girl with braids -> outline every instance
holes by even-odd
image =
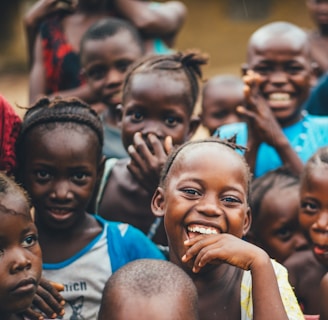
[[[293,255],[285,264],[289,270],[291,283],[295,288],[296,295],[306,314],[314,315],[318,315],[320,311],[320,302],[321,294],[319,289],[321,280],[328,271],[328,198],[327,194],[328,182],[328,146],[318,150],[309,160],[306,164],[301,178],[300,191],[300,197],[299,220],[304,232],[311,244],[311,249],[304,254]],[[323,281],[323,286],[326,286],[327,279]],[[320,319],[328,319],[325,312],[326,316]],[[318,319],[313,317],[310,319]],[[324,304],[327,305],[327,300]]]
[[[279,262],[282,263],[293,254],[299,251],[303,251],[308,248],[308,243],[299,224],[298,218],[299,200],[299,177],[295,176],[288,168],[282,167],[269,172],[253,181],[251,187],[252,190],[250,203],[252,210],[252,223],[250,231],[246,235],[247,240],[259,246],[267,252],[271,258],[275,259]],[[282,201],[285,197],[289,201]]]
[[[140,258],[164,258],[154,244],[138,230],[126,224],[104,221],[101,217],[88,214],[86,209],[96,184],[102,173],[102,149],[103,139],[102,124],[96,113],[87,105],[76,99],[65,99],[57,98],[52,101],[44,98],[28,110],[23,120],[21,133],[17,143],[17,153],[20,178],[30,196],[35,209],[35,222],[39,232],[39,239],[42,251],[44,278],[64,284],[62,295],[65,300],[65,319],[95,319],[100,304],[103,287],[109,276],[118,268],[128,262]],[[56,318],[56,311],[51,314],[51,318]]]
[[[260,319],[304,319],[291,287],[288,282],[286,269],[278,263],[270,259],[264,250],[241,239],[249,230],[251,223],[251,211],[249,205],[249,188],[251,177],[248,166],[242,156],[234,150],[238,147],[228,140],[210,139],[187,142],[169,155],[161,176],[160,183],[153,196],[151,205],[153,213],[157,216],[164,217],[165,228],[168,236],[170,261],[178,265],[190,275],[198,290],[200,319],[227,319],[231,320]]]
[[[0,173],[0,216],[1,220],[0,229],[0,310],[0,318],[3,320],[13,320],[24,319],[21,314],[31,305],[41,277],[42,267],[41,249],[38,240],[38,233],[30,212],[30,203],[27,194],[11,179]]]
[[[120,124],[122,131],[122,141],[129,155],[128,159],[112,160],[108,160],[100,189],[98,193],[97,204],[100,204],[96,212],[105,219],[126,222],[140,229],[157,244],[167,245],[166,235],[162,221],[154,217],[150,208],[151,199],[159,181],[160,172],[172,145],[180,145],[189,139],[198,127],[199,119],[193,117],[194,108],[198,97],[199,89],[198,81],[201,77],[201,67],[208,60],[197,52],[180,53],[152,56],[138,62],[131,67],[126,76],[123,86],[123,93]]]

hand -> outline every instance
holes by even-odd
[[[155,134],[150,133],[147,137],[147,143],[139,131],[134,136],[134,144],[128,147],[128,152],[131,158],[131,160],[127,167],[131,173],[148,192],[153,193],[158,185],[161,171],[163,166],[166,161],[168,154],[172,148],[172,139],[169,135],[165,138],[164,145]]]
[[[193,269],[191,270],[195,273],[198,273],[202,268],[208,264],[220,264],[224,262],[245,270],[251,270],[256,260],[265,254],[269,260],[269,258],[262,249],[237,237],[226,233],[213,235],[200,235],[191,239],[186,240],[184,244],[188,248],[185,254],[182,258],[182,262],[187,262],[194,259]]]
[[[252,71],[248,71],[246,76],[242,77],[245,83],[244,95],[245,95],[246,106],[238,106],[236,110],[237,112],[248,119],[248,139],[250,145],[258,145],[263,142],[265,142],[274,147],[278,145],[281,141],[286,139],[283,132],[272,111],[268,106],[264,98],[260,93],[259,86],[259,75],[258,75]]]
[[[59,293],[59,291],[63,291],[64,287],[63,285],[49,281],[43,278],[41,278],[37,291],[32,304],[32,307],[25,311],[23,315],[32,320],[40,320],[44,319],[44,313],[47,318],[53,319],[59,316],[63,316],[65,312],[63,307],[65,303],[64,299]]]

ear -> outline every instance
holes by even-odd
[[[189,141],[193,135],[194,135],[198,128],[200,124],[200,120],[199,116],[193,115],[190,120],[188,133],[187,138]]]
[[[122,118],[123,112],[123,108],[122,104],[118,104],[116,107],[115,114],[116,122],[119,128],[121,129],[122,125]]]
[[[163,188],[159,187],[158,187],[155,192],[152,198],[151,203],[151,209],[154,215],[158,217],[163,217],[165,212],[164,207],[164,192]]]
[[[318,80],[322,75],[322,71],[317,63],[313,61],[311,64],[311,70],[312,68],[310,82],[311,88],[312,88],[317,84]]]
[[[248,232],[250,230],[252,219],[251,210],[249,206],[247,209],[247,210],[244,222],[243,232],[243,236],[245,236]]]
[[[248,70],[249,70],[249,65],[247,63],[243,63],[242,65],[241,63],[241,75],[244,76],[246,75]]]

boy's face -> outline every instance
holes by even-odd
[[[327,177],[328,173],[328,168],[319,165],[318,167],[309,169],[301,184],[300,201],[299,221],[306,234],[312,242],[312,248],[317,259],[326,266],[328,266],[328,199],[327,195],[328,181]]]
[[[242,119],[238,113],[235,110],[237,106],[243,105],[244,97],[243,90],[241,86],[237,85],[235,86],[231,85],[227,85],[217,86],[214,84],[209,84],[207,87],[203,96],[202,107],[202,112],[201,119],[202,123],[209,131],[212,136],[217,128],[223,125],[242,121]]]
[[[307,0],[306,3],[313,20],[317,25],[328,25],[328,0]]]
[[[259,216],[254,226],[256,236],[257,244],[261,247],[273,258],[282,263],[291,255],[296,251],[302,250],[306,248],[308,243],[300,227],[298,219],[299,199],[299,195],[298,186],[280,189],[276,188],[269,190],[263,198],[260,208]],[[280,201],[285,198],[289,201]]]
[[[123,81],[128,67],[142,55],[142,50],[130,33],[126,31],[121,31],[114,35],[113,36],[98,40],[87,40],[84,45],[81,61],[83,69],[83,73],[85,74],[90,87],[95,96],[106,105],[110,107],[115,107],[121,103],[121,93]]]
[[[164,189],[158,188],[154,195],[152,202],[152,209],[155,215],[164,215],[164,221],[170,249],[170,260],[186,270],[190,270],[195,262],[190,260],[186,265],[181,260],[187,249],[183,242],[200,234],[211,236],[211,234],[228,233],[240,238],[247,233],[250,223],[250,213],[247,201],[247,175],[245,166],[234,152],[214,143],[206,143],[184,150],[179,154],[170,170]]]
[[[131,77],[129,87],[129,91],[126,95],[123,105],[121,127],[123,144],[126,149],[132,144],[135,133],[140,132],[147,142],[148,134],[153,133],[163,143],[166,136],[171,136],[174,144],[181,144],[187,140],[193,132],[191,128],[190,114],[186,103],[186,99],[183,95],[186,91],[184,82],[176,80],[172,77],[164,76],[152,73],[153,74],[136,74]]]
[[[37,127],[28,133],[25,144],[25,149],[29,151],[26,156],[24,167],[24,181],[36,210],[38,224],[54,230],[63,230],[74,227],[80,223],[93,192],[100,170],[99,155],[99,144],[96,136],[91,129],[85,128],[70,128],[60,125],[52,130],[42,131]]]
[[[299,120],[303,102],[307,99],[309,92],[312,74],[312,70],[308,52],[304,40],[296,39],[292,37],[292,32],[286,38],[276,36],[266,37],[265,41],[260,41],[261,39],[254,40],[249,49],[249,69],[254,71],[260,76],[258,81],[260,93],[265,99],[279,123],[284,126],[292,124]]]
[[[25,199],[16,195],[5,195],[0,201],[2,206],[15,211],[17,214],[5,212],[0,212],[1,219],[0,232],[0,276],[1,280],[0,287],[0,314],[6,318],[6,315],[21,312],[30,306],[35,295],[41,274],[42,268],[42,259],[41,250],[38,241],[37,229],[30,216],[28,207]]]

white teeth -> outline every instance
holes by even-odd
[[[189,225],[188,230],[188,231],[192,232],[196,232],[202,234],[218,234],[218,231],[215,229],[211,227],[204,227],[194,226],[190,227]]]
[[[269,99],[272,101],[286,101],[290,100],[290,94],[286,93],[272,93],[269,95]]]

